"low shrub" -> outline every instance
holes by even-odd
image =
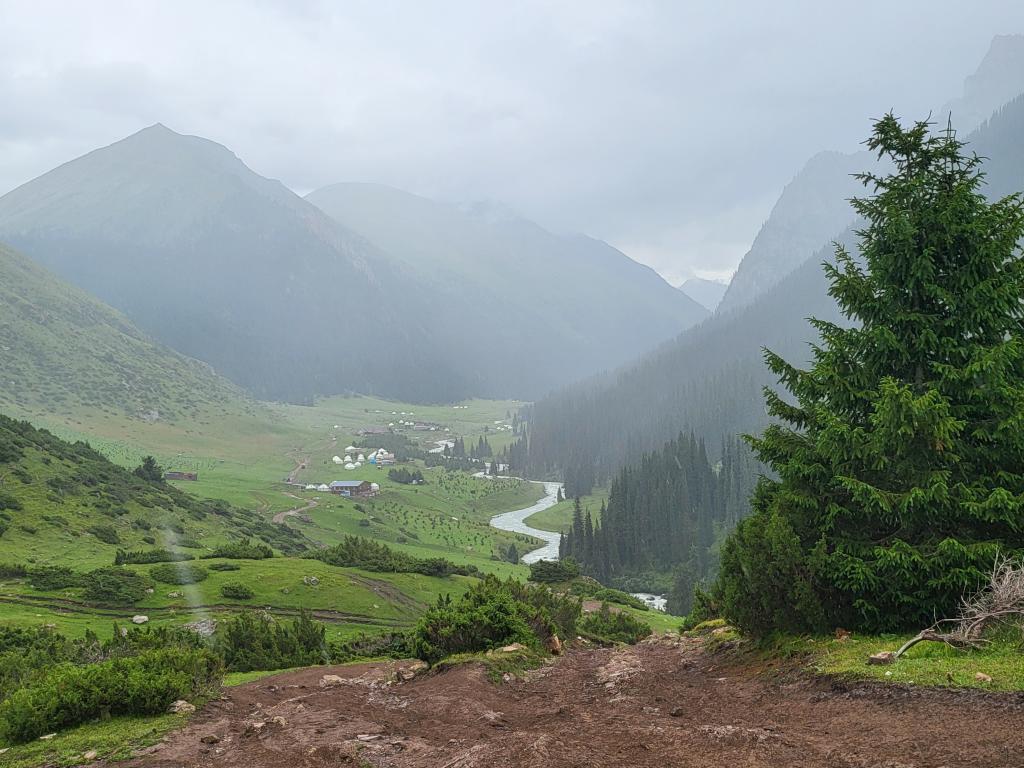
[[[605,644],[622,643],[633,644],[652,634],[651,626],[624,611],[612,611],[606,601],[598,611],[586,614],[579,624],[579,630],[581,635],[591,640]]]
[[[206,558],[245,559],[261,560],[273,557],[273,550],[267,545],[260,542],[240,541],[222,545],[214,549]]]
[[[37,590],[50,591],[80,586],[82,582],[82,575],[67,567],[63,566],[37,566],[27,568],[26,572],[30,585]]]
[[[360,659],[384,658],[405,659],[414,655],[413,641],[411,633],[401,632],[393,632],[382,634],[361,634],[340,643],[331,645],[331,655],[333,663],[344,663]]]
[[[105,543],[113,545],[120,544],[121,542],[119,535],[112,525],[104,524],[96,524],[87,528],[88,532],[93,534],[96,538]]]
[[[166,563],[155,566],[149,570],[150,576],[157,581],[168,584],[179,585],[195,584],[204,580],[209,576],[207,570],[203,567],[195,564],[184,562],[177,563]]]
[[[346,536],[341,543],[329,548],[316,551],[309,556],[335,566],[344,567],[357,567],[376,572],[404,572],[443,577],[455,574],[460,575],[470,575],[477,572],[476,566],[460,566],[444,558],[435,558],[421,559],[392,549],[386,545],[356,536]]]
[[[303,611],[299,617],[290,622],[276,621],[267,614],[252,612],[243,613],[223,625],[217,636],[218,650],[222,655],[227,669],[233,671],[271,670],[328,663],[332,660],[325,640],[326,626],[314,621]]]
[[[530,580],[539,583],[557,583],[571,580],[579,575],[579,566],[571,557],[556,561],[540,560],[530,565]]]
[[[231,582],[221,585],[220,592],[223,597],[231,599],[247,600],[254,597],[254,593],[252,589],[244,584],[236,582]]]
[[[24,564],[10,563],[0,563],[0,578],[23,578],[27,576],[27,568]]]
[[[64,663],[53,666],[43,678],[15,691],[0,704],[0,738],[13,743],[24,743],[42,735],[107,715],[154,715],[166,712],[171,703],[178,699],[194,699],[212,689],[219,679],[221,669],[219,659],[207,650],[175,648],[147,651],[136,656],[83,665]]]
[[[148,550],[132,551],[118,550],[115,556],[114,565],[131,564],[149,564],[167,562],[176,562],[192,560],[194,556],[188,553],[182,553],[158,548]]]
[[[0,491],[0,510],[8,510],[19,511],[23,509],[22,504],[19,499],[8,493]]]
[[[445,595],[422,616],[413,632],[413,649],[416,656],[432,664],[452,654],[480,652],[517,642],[537,648],[554,634],[572,638],[581,608],[580,600],[570,597],[557,595],[546,587],[526,585],[512,579],[503,582],[492,576],[487,577],[454,602]]]
[[[211,563],[206,566],[208,569],[216,571],[236,571],[240,570],[240,566],[234,563],[228,562],[220,562],[216,563]]]
[[[132,605],[145,597],[146,590],[152,586],[152,581],[143,575],[123,567],[114,566],[91,571],[81,576],[81,583],[84,588],[83,595],[88,601],[104,604],[125,605]]]

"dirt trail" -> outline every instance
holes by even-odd
[[[272,517],[272,521],[277,524],[283,524],[286,517],[295,516],[314,508],[318,506],[317,500],[308,500],[303,506],[280,512],[276,514]],[[299,501],[304,501],[302,498],[290,493],[284,492],[284,495]]]
[[[491,684],[479,666],[468,665],[395,683],[395,664],[313,669],[287,673],[226,691],[225,698],[207,706],[188,726],[131,763],[139,767],[292,768],[342,766],[389,768],[534,768],[589,767],[640,768],[744,766],[748,768],[937,768],[941,767],[1008,768],[1024,764],[1024,696],[842,685],[798,676],[767,678],[762,670],[726,665],[694,640],[662,639],[623,649],[577,650],[521,680]],[[323,674],[339,674],[344,680],[332,688],[317,685]]]

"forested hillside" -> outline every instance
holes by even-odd
[[[713,452],[732,434],[760,431],[767,422],[760,390],[776,382],[762,362],[762,347],[767,347],[798,365],[810,360],[810,343],[817,335],[805,318],[812,317],[843,323],[843,318],[829,295],[820,263],[832,259],[833,247],[824,243],[814,256],[743,310],[719,313],[631,366],[555,394],[538,402],[531,411],[529,452],[531,467],[536,473],[564,473],[570,478],[577,470],[591,473],[593,482],[607,480],[629,459],[659,446],[683,430],[693,430]],[[987,157],[984,193],[994,199],[1024,186],[1024,148],[1018,138],[1024,130],[1024,96],[1009,103],[969,137],[967,149]],[[856,245],[850,229],[838,241],[852,248]]]
[[[576,510],[571,529],[563,539],[561,555],[573,557],[582,564],[585,571],[605,583],[625,587],[666,584],[670,571],[682,588],[675,590],[683,602],[674,606],[676,613],[687,613],[694,585],[714,574],[718,563],[718,546],[724,537],[746,514],[760,468],[746,445],[734,438],[721,448],[722,461],[710,461],[705,445],[691,434],[678,436],[659,450],[643,456],[638,462],[622,469],[612,482],[608,500],[596,522],[589,511]]]

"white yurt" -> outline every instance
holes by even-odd
[[[351,462],[349,462],[345,464],[344,468],[347,470],[351,470],[355,469],[355,464]]]
[[[354,446],[350,445],[345,448],[346,452],[350,453],[357,450],[358,449]]]
[[[359,455],[358,453],[357,461],[359,462],[363,462],[366,460],[364,454],[360,453]]]
[[[308,491],[312,491],[317,490],[317,488],[316,484],[306,484],[304,488],[304,489]]]
[[[343,461],[339,456],[335,455],[336,456],[333,456],[332,460],[334,464],[341,464],[344,462]]]
[[[373,492],[377,492],[381,489],[379,483],[371,483],[371,489]]]
[[[362,462],[358,461],[357,460],[354,464],[354,465],[357,469],[358,467],[362,466]]]
[[[320,484],[317,488],[317,490],[322,492],[326,492],[330,490],[329,486],[325,484]]]
[[[344,462],[347,463],[352,462],[352,458],[350,454],[346,454],[344,458]]]

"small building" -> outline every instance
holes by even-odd
[[[357,435],[361,436],[378,435],[387,434],[389,431],[387,427],[379,426],[369,426],[358,430]]]
[[[352,481],[335,481],[331,482],[329,488],[332,493],[347,497],[356,497],[363,498],[370,497],[376,494],[373,484],[368,481],[350,480]]]
[[[198,473],[189,471],[166,471],[162,477],[166,480],[198,481]]]

